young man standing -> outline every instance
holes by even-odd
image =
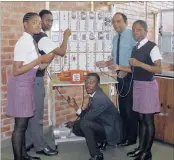
[[[28,128],[26,134],[26,148],[28,152],[31,148],[35,148],[37,154],[51,155],[55,155],[58,154],[58,151],[53,149],[45,142],[43,132],[43,126],[44,106],[44,99],[45,95],[44,80],[45,69],[47,68],[49,64],[45,64],[40,67],[41,68],[37,71],[34,86],[34,92],[35,106],[36,108],[35,113],[33,117],[29,119],[29,123]],[[34,35],[35,45],[36,43],[36,48],[38,48],[38,54],[42,55],[45,54],[51,53],[56,55],[63,56],[65,55],[67,47],[67,43],[70,35],[71,35],[71,32],[68,28],[64,33],[64,38],[61,46],[59,47],[49,39],[45,32],[50,30],[52,26],[53,22],[53,18],[52,13],[48,10],[42,10],[39,14],[41,18],[42,24],[42,29],[40,33],[36,35]]]

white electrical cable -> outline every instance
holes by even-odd
[[[116,84],[117,92],[118,95],[123,98],[127,96],[130,92],[132,83],[133,81],[133,77],[134,67],[132,67],[132,73],[131,80],[129,86],[128,92],[124,95],[121,94],[124,87],[124,78],[119,78],[123,80],[123,84],[119,93],[118,89],[118,83]],[[110,77],[117,81],[118,80],[114,78],[108,74],[102,71],[101,68],[99,68],[101,72]]]

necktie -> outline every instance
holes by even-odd
[[[91,108],[92,104],[92,97],[89,97],[88,108],[89,110]]]
[[[38,55],[38,58],[40,56],[39,52],[38,45],[34,39],[33,41],[36,51]]]
[[[140,43],[139,41],[136,45],[136,50],[137,50]]]
[[[119,34],[117,44],[117,53],[116,62],[119,66],[119,56],[120,44],[120,38],[121,34]]]

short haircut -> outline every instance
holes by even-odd
[[[52,12],[48,10],[44,9],[45,10],[40,11],[39,15],[41,18],[46,14],[51,14],[52,16]]]
[[[39,16],[37,13],[33,12],[29,12],[25,14],[23,18],[23,23],[26,22],[27,22],[32,18],[35,16]]]
[[[134,22],[133,25],[135,24],[139,24],[143,27],[146,32],[148,31],[148,27],[146,22],[143,20],[138,20]]]
[[[125,23],[127,23],[127,16],[124,14],[120,12],[118,12],[114,15],[121,15]]]
[[[89,77],[91,76],[96,77],[98,83],[100,83],[100,76],[96,73],[90,73],[86,76]]]

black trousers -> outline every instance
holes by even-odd
[[[152,150],[151,149],[154,139],[155,135],[155,127],[154,120],[154,116],[153,112],[152,114],[143,114],[139,113],[139,138],[140,136],[139,145],[139,149],[144,152],[148,152]]]
[[[118,87],[117,89],[119,93],[123,96],[127,94],[127,96],[125,97],[123,97],[119,96],[118,98],[119,102],[119,106],[120,114],[122,118],[123,122],[124,134],[124,141],[128,140],[132,142],[136,142],[137,138],[138,128],[138,117],[137,113],[132,110],[133,104],[133,82],[132,80],[131,87],[128,95],[127,93],[128,91],[130,86],[131,76],[131,74],[128,74],[124,79],[120,79],[120,78],[117,79],[119,83],[118,82]]]
[[[106,140],[106,136],[104,128],[100,123],[92,121],[84,120],[79,120],[77,121],[76,121],[74,126],[73,129],[73,133],[77,136],[85,137],[86,141],[89,151],[89,152],[92,157],[98,154],[99,152],[100,154],[100,150],[96,148],[97,143],[101,143],[104,140]]]
[[[23,160],[23,156],[27,156],[27,154],[25,146],[25,131],[26,131],[28,126],[28,122],[29,118],[15,118],[15,124],[14,129],[12,135],[12,144],[14,156],[14,160]]]

